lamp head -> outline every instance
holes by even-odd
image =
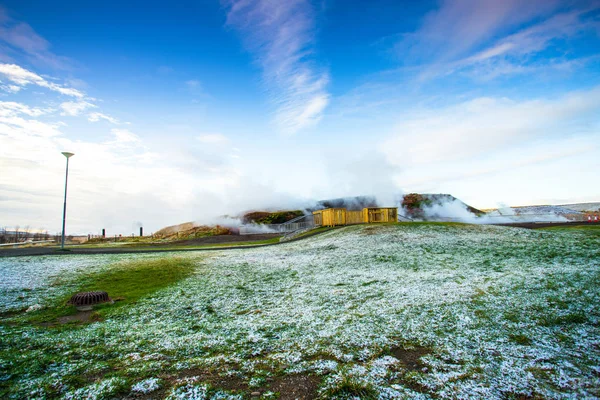
[[[74,153],[66,152],[62,152],[62,153],[67,159],[74,155]]]

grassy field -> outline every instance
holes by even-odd
[[[344,227],[299,241],[269,247],[205,253],[178,253],[0,258],[0,398],[183,398],[208,399],[281,398],[337,398],[341,399],[446,398],[514,399],[537,398],[596,398],[600,396],[600,231],[591,227],[534,231],[514,228],[452,224],[410,224]],[[64,303],[73,292],[94,289],[105,290],[118,302],[102,306],[84,318]]]

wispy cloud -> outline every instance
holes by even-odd
[[[116,124],[120,124],[119,120],[115,118],[105,114],[98,112],[95,112],[88,114],[88,121],[93,122],[98,122],[101,120],[105,120],[111,123]]]
[[[407,65],[421,65],[419,80],[426,80],[469,68],[476,77],[484,74],[495,77],[508,74],[528,72],[527,64],[531,62],[527,56],[547,49],[558,41],[571,38],[584,31],[596,29],[598,24],[592,14],[600,8],[599,3],[594,1],[566,3],[555,0],[534,0],[526,2],[515,0],[498,1],[492,0],[465,0],[451,1],[447,0],[442,2],[440,8],[426,15],[420,28],[414,32],[404,34],[395,46],[395,51]],[[564,6],[572,6],[567,11]]]
[[[314,11],[311,4],[305,0],[278,1],[268,0],[251,1],[245,0],[228,0],[223,2],[228,9],[227,24],[236,28],[245,36],[245,44],[255,56],[264,73],[264,80],[272,100],[276,106],[275,123],[282,132],[292,134],[317,123],[321,118],[330,98],[326,88],[329,81],[328,73],[322,68],[318,68],[312,58],[315,35],[315,20]]]
[[[431,12],[425,16],[420,28],[414,32],[405,34],[402,39],[397,45],[397,49],[405,59],[417,63],[444,62],[453,61],[464,57],[495,36],[504,33],[509,28],[530,20],[534,17],[547,14],[556,8],[560,2],[556,0],[533,0],[526,2],[518,0],[443,0],[440,8]]]
[[[61,115],[66,116],[76,116],[80,114],[84,111],[90,108],[96,108],[97,106],[89,102],[81,100],[83,101],[74,102],[70,101],[71,102],[64,102],[59,105],[62,110]]]
[[[82,98],[84,97],[84,93],[76,89],[65,87],[48,81],[39,75],[36,74],[15,64],[0,64],[0,74],[10,81],[13,85],[21,87],[29,85],[35,85],[46,88],[64,95],[73,97]]]
[[[494,42],[488,47],[470,56],[457,61],[449,68],[456,69],[471,68],[476,75],[479,69],[486,71],[486,75],[493,77],[508,74],[525,72],[529,70],[524,64],[528,64],[526,58],[530,55],[546,50],[555,42],[571,38],[583,32],[593,29],[599,22],[585,18],[591,8],[585,8],[557,14],[543,21],[506,36]],[[554,66],[568,61],[551,62],[546,61],[546,65]]]
[[[174,70],[172,67],[164,65],[157,67],[157,73],[159,74],[166,75],[170,74],[174,72]]]
[[[196,139],[202,143],[209,144],[222,144],[229,143],[229,139],[224,135],[219,133],[211,133],[207,134],[203,134],[198,136]]]
[[[115,141],[107,142],[110,144],[115,144],[119,146],[126,146],[135,145],[141,143],[141,140],[139,136],[126,129],[119,129],[115,128],[111,129],[111,133],[114,137]]]
[[[46,109],[42,109],[30,106],[16,102],[10,102],[0,101],[0,116],[7,117],[22,114],[35,117],[47,114],[50,110]]]
[[[525,143],[538,140],[557,140],[566,136],[573,137],[595,133],[591,123],[600,110],[600,86],[586,91],[575,91],[554,99],[539,99],[523,101],[488,97],[475,99],[445,107],[419,110],[411,110],[401,118],[402,122],[395,128],[399,132],[386,141],[382,149],[395,163],[406,167],[423,166],[433,166],[443,171],[439,166],[445,163],[473,160],[499,150],[518,147]]]
[[[189,80],[185,82],[188,87],[191,88],[198,88],[200,85],[200,81],[193,79],[194,80]]]
[[[51,46],[49,42],[38,34],[29,24],[17,21],[11,18],[1,6],[0,9],[0,41],[4,42],[8,47],[5,47],[4,56],[10,59],[10,55],[6,52],[12,52],[23,53],[33,63],[57,69],[70,69],[70,61],[68,58],[56,55],[50,49]]]
[[[51,110],[42,109],[15,102],[0,102],[0,143],[2,143],[3,136],[7,140],[14,139],[23,140],[28,137],[43,137],[47,138],[61,135],[59,123],[48,123],[37,120],[35,118],[49,113]],[[0,150],[0,156],[10,155],[15,150],[8,147]]]

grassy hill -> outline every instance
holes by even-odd
[[[218,235],[226,235],[231,234],[231,229],[218,225],[214,226],[198,225],[193,222],[188,222],[182,224],[165,227],[154,233],[154,237],[162,239],[175,239],[173,240],[190,239]]]
[[[0,259],[0,331],[0,397],[91,398],[132,397],[226,399],[251,398],[250,393],[259,392],[261,398],[459,398],[482,399],[532,398],[595,398],[599,395],[600,335],[600,237],[575,230],[537,231],[503,227],[431,223],[349,226],[296,242],[265,248],[186,254],[178,259],[168,255],[65,257]],[[123,305],[100,307],[91,322],[60,324],[52,328],[31,324],[82,286],[91,287],[99,281],[112,297],[127,296],[127,286],[121,281],[113,293],[109,283],[124,270],[142,274],[143,268],[151,268],[144,274],[165,273],[164,268],[179,268],[166,285],[149,285],[145,296],[137,289],[135,300]]]

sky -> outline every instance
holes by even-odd
[[[61,151],[76,153],[69,161],[67,233],[88,234],[132,234],[142,225],[147,233],[185,221],[211,222],[216,216],[263,208],[299,208],[314,200],[357,195],[375,195],[387,206],[401,193],[450,193],[478,209],[510,205],[551,204],[600,201],[600,1],[537,0],[343,1],[268,0],[176,1],[165,7],[145,1],[115,2],[9,0],[0,2],[0,227],[26,226],[58,233],[61,229],[66,161]]]

